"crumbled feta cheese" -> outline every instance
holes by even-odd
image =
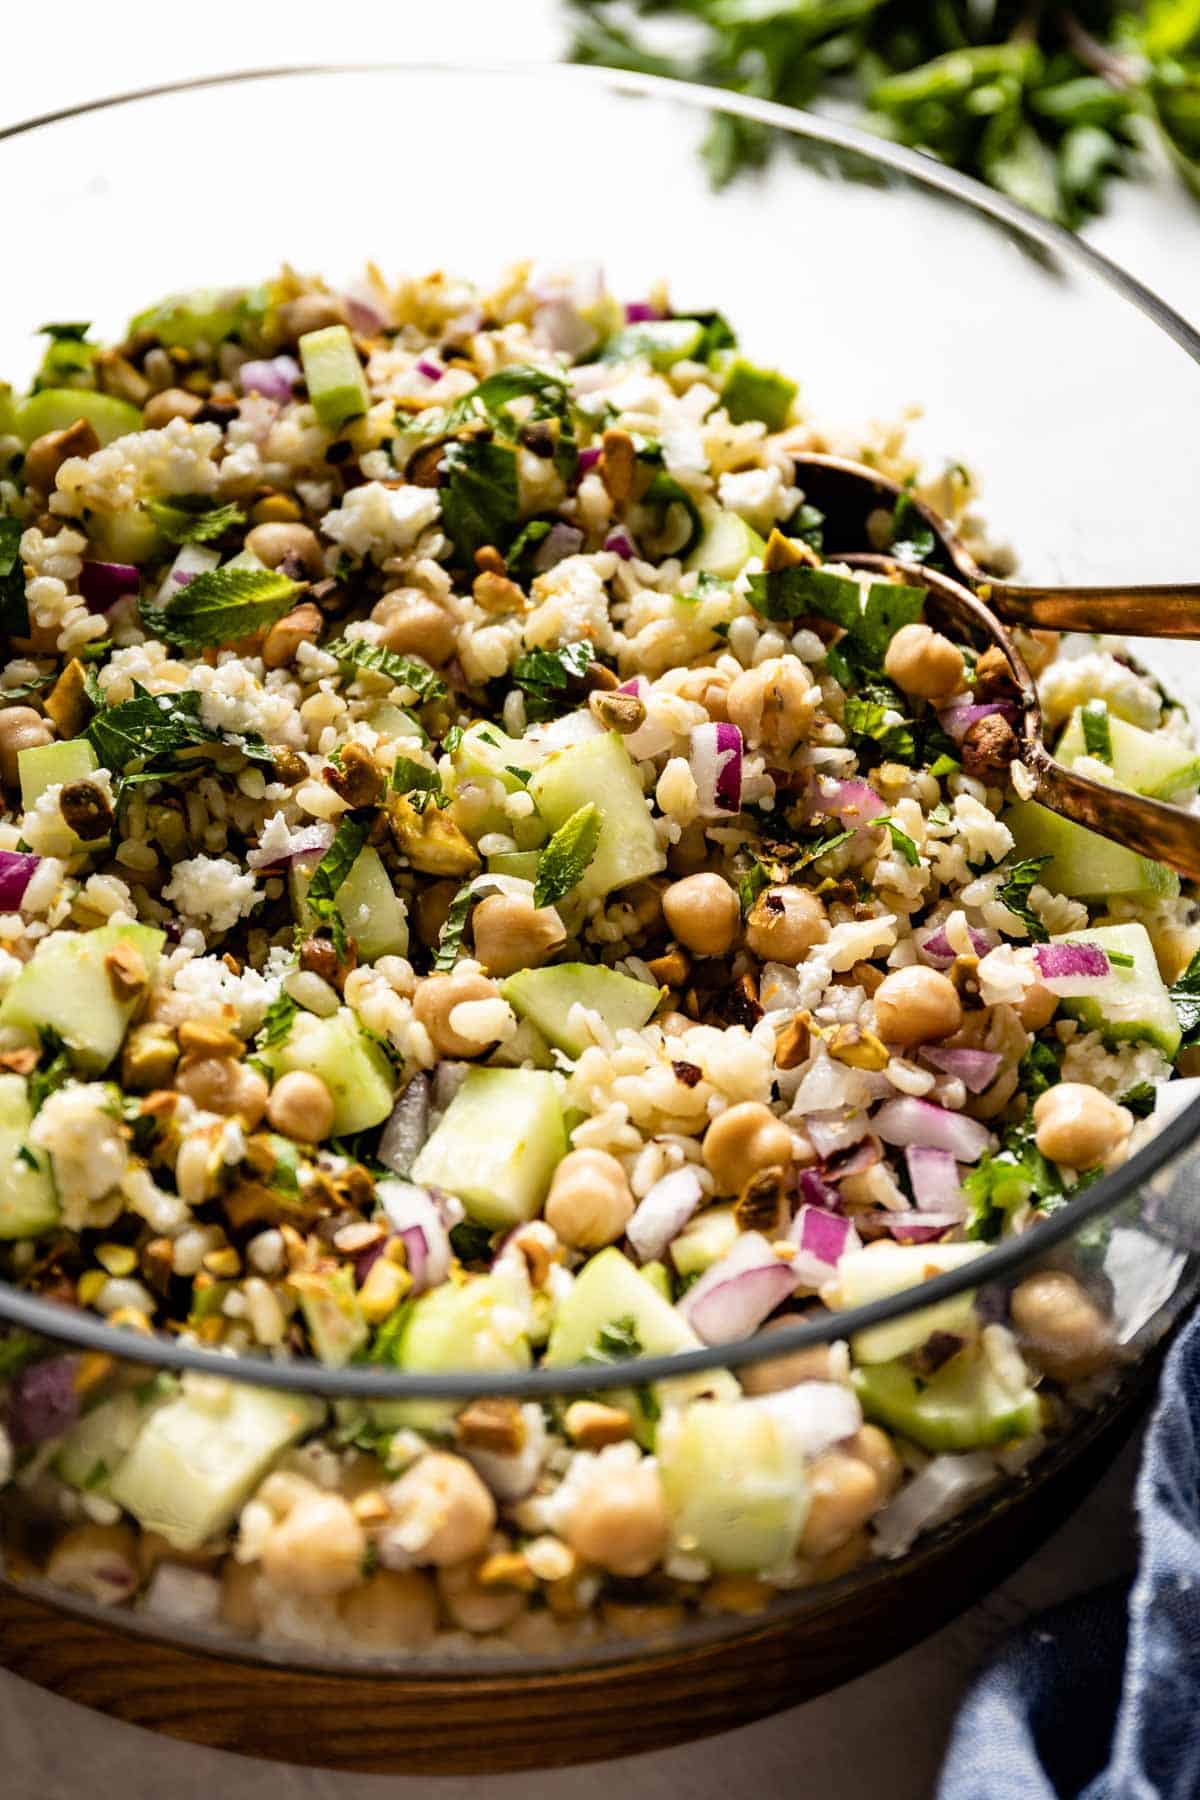
[[[345,550],[362,557],[370,555],[380,563],[391,555],[411,548],[424,530],[435,522],[441,512],[437,489],[408,485],[391,489],[376,480],[350,490],[344,497],[342,505],[324,515],[321,526],[323,533]]]
[[[241,918],[248,916],[262,897],[253,873],[241,871],[235,861],[202,855],[181,861],[175,866],[171,880],[163,889],[163,899],[189,919],[206,922],[212,931],[221,933],[231,930]]]

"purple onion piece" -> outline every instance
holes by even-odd
[[[1113,969],[1102,947],[1087,943],[1049,943],[1035,945],[1033,953],[1040,981],[1050,992],[1066,998],[1090,994],[1108,981]]]
[[[414,365],[417,372],[433,383],[440,382],[446,371],[428,358],[422,356]]]
[[[0,911],[9,912],[18,910],[30,881],[40,862],[40,857],[31,853],[5,850],[0,852]]]
[[[961,742],[972,725],[984,718],[996,715],[1004,716],[1011,724],[1017,718],[1017,708],[1012,702],[994,702],[990,703],[966,703],[948,708],[939,714],[939,721],[946,733],[956,742]]]
[[[638,554],[632,539],[622,526],[611,531],[605,539],[604,549],[615,554],[622,560],[629,561],[634,559]]]
[[[905,1160],[917,1208],[924,1213],[963,1217],[966,1209],[956,1162],[948,1150],[920,1144],[909,1144],[905,1150]]]
[[[579,450],[577,461],[577,470],[580,475],[586,474],[598,463],[602,454],[602,449],[598,446],[590,446]]]
[[[945,965],[953,962],[957,953],[950,943],[944,927],[939,927],[918,943],[918,951],[922,957],[936,965]],[[980,958],[995,946],[995,936],[970,926],[968,932],[973,953]]]
[[[300,365],[287,354],[268,359],[256,359],[244,363],[238,371],[238,380],[243,393],[257,393],[282,404],[290,401],[302,375]]]
[[[309,859],[318,860],[331,845],[334,834],[333,826],[322,822],[298,829],[291,834],[287,851],[282,853],[265,852],[257,848],[247,851],[246,860],[249,867],[260,872],[283,870],[294,862]]]
[[[9,1426],[14,1444],[24,1446],[36,1445],[61,1436],[74,1425],[79,1416],[79,1397],[75,1387],[78,1359],[73,1356],[56,1356],[28,1365],[13,1378],[8,1393]]]
[[[377,1148],[378,1159],[398,1176],[407,1177],[429,1134],[430,1112],[430,1081],[425,1074],[416,1074],[395,1102],[392,1112],[384,1126]]]
[[[999,1071],[1004,1058],[999,1053],[965,1047],[949,1047],[934,1045],[922,1046],[919,1055],[925,1063],[952,1078],[960,1080],[969,1092],[981,1093],[989,1087]]]
[[[829,1182],[816,1169],[808,1168],[799,1171],[797,1179],[799,1191],[803,1203],[809,1206],[829,1210],[835,1210],[841,1202],[837,1189]]]
[[[626,322],[630,324],[661,321],[668,316],[662,309],[647,301],[627,302],[624,309]]]
[[[872,1127],[883,1142],[900,1147],[922,1145],[949,1151],[957,1162],[976,1163],[988,1147],[991,1138],[985,1125],[927,1101],[904,1095],[886,1102],[872,1116]]]
[[[533,565],[536,572],[543,573],[556,566],[568,557],[578,554],[584,544],[584,535],[579,529],[562,522],[556,522],[538,548],[533,558]]]
[[[888,810],[886,804],[869,784],[859,779],[835,780],[827,776],[814,779],[809,791],[809,816],[834,818],[847,830],[862,830]]]
[[[83,562],[79,577],[79,592],[92,613],[107,613],[120,599],[140,591],[140,572],[136,566],[96,560]]]

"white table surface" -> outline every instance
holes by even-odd
[[[1129,1497],[1137,1458],[1132,1448],[1119,1458],[1088,1502],[1037,1556],[979,1606],[909,1653],[822,1699],[714,1740],[628,1761],[530,1776],[438,1780],[341,1776],[279,1767],[185,1747],[86,1713],[11,1677],[0,1676],[0,1791],[6,1800],[74,1800],[115,1793],[125,1800],[392,1800],[465,1800],[486,1793],[490,1800],[604,1800],[617,1791],[627,1800],[725,1800],[728,1795],[809,1793],[821,1800],[876,1800],[881,1784],[892,1800],[923,1800],[930,1794],[957,1699],[992,1645],[1031,1613],[1131,1567],[1134,1554]],[[160,0],[112,0],[102,9],[67,0],[50,41],[40,9],[29,8],[29,25],[7,16],[0,72],[0,125],[109,93],[206,73],[283,63],[433,58],[530,59],[555,54],[563,18],[553,0],[443,0],[429,8],[387,0],[341,0],[336,8],[310,0],[255,6],[244,0],[208,0],[191,15],[163,7]],[[1124,184],[1109,214],[1089,228],[1088,237],[1192,319],[1200,319],[1200,215],[1164,171],[1145,184]]]

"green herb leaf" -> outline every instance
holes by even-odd
[[[583,640],[552,650],[536,649],[519,656],[511,671],[513,683],[526,694],[526,718],[533,723],[549,718],[559,711],[569,689],[578,688],[594,659],[591,644]]]
[[[825,514],[818,508],[806,502],[802,502],[781,528],[785,535],[806,543],[819,554],[824,548]]]
[[[910,866],[918,866],[920,859],[919,852],[915,841],[891,817],[881,816],[871,821],[872,826],[886,826],[891,838],[893,846]]]
[[[595,803],[589,802],[571,815],[551,837],[539,855],[533,897],[535,907],[553,906],[577,885],[596,852],[600,837],[601,815]]]
[[[1080,715],[1086,753],[1111,767],[1113,762],[1113,749],[1107,704],[1102,700],[1092,700],[1082,707]]]
[[[122,774],[132,762],[162,759],[184,748],[222,741],[222,734],[209,730],[201,720],[201,694],[191,690],[154,696],[135,683],[134,697],[113,707],[104,707],[93,716],[84,733],[94,748],[100,763],[115,773]]]
[[[911,495],[903,491],[898,497],[894,506],[891,524],[891,554],[902,561],[924,563],[931,559],[936,549],[936,539],[932,529],[918,510]]]
[[[1036,1038],[1018,1065],[1018,1092],[1024,1096],[1030,1105],[1049,1087],[1057,1084],[1061,1078],[1059,1055],[1051,1045]]]
[[[1157,1090],[1155,1084],[1147,1079],[1136,1084],[1119,1097],[1119,1103],[1127,1108],[1138,1118],[1148,1117],[1155,1111]]]
[[[856,581],[807,565],[801,564],[749,576],[748,598],[753,609],[775,622],[816,615],[831,619],[849,633],[860,625],[862,617],[860,588]]]
[[[269,1005],[255,1039],[255,1046],[259,1051],[275,1047],[287,1041],[300,1006],[286,993],[281,991]]]
[[[371,817],[348,812],[339,822],[333,842],[324,854],[313,873],[306,897],[307,906],[319,922],[329,927],[339,956],[344,952],[346,941],[344,925],[336,904],[336,896],[365,844],[371,824]]]
[[[967,1238],[993,1241],[1000,1236],[1010,1215],[1029,1200],[1062,1202],[1065,1196],[1063,1181],[1054,1166],[1037,1149],[1031,1117],[1027,1117],[1005,1133],[999,1151],[985,1154],[977,1165],[964,1176],[962,1185],[968,1208],[966,1232]]]
[[[919,619],[923,610],[924,590],[907,584],[876,582],[869,587],[860,625],[851,633],[860,652],[873,663],[881,665],[888,646],[893,636],[906,625]]]
[[[998,897],[1011,913],[1025,925],[1028,938],[1034,942],[1047,942],[1050,934],[1029,905],[1029,895],[1046,863],[1051,860],[1049,856],[1041,856],[1015,862],[1007,866],[1004,881],[998,889]]]
[[[10,636],[27,637],[30,627],[25,591],[24,571],[19,552],[20,543],[25,527],[19,519],[0,516],[0,632]]]
[[[489,1227],[464,1219],[457,1225],[452,1227],[449,1234],[451,1246],[455,1256],[463,1263],[482,1262],[490,1264],[493,1232]]]
[[[31,1112],[36,1115],[46,1099],[73,1078],[73,1068],[62,1039],[51,1027],[43,1027],[39,1033],[42,1061],[29,1077],[29,1099]]]
[[[648,528],[640,524],[636,534],[643,549],[652,557],[672,556],[685,558],[702,535],[703,523],[695,500],[666,470],[660,468],[655,472],[640,502],[640,506],[656,515],[655,522]],[[687,528],[680,532],[677,509],[681,509],[687,518]]]
[[[189,543],[207,543],[219,537],[228,529],[245,521],[245,515],[235,503],[222,503],[211,495],[177,495],[171,497],[150,499],[144,503],[144,509],[171,543],[178,545]]]
[[[601,1327],[594,1343],[579,1360],[585,1364],[601,1364],[606,1365],[643,1356],[645,1352],[637,1328],[636,1322],[632,1316],[623,1316]]]
[[[444,697],[447,691],[445,683],[427,663],[413,657],[400,654],[362,639],[350,640],[342,638],[332,641],[321,648],[346,668],[362,669],[389,677],[396,685],[412,690],[423,703]]]
[[[270,626],[290,610],[303,586],[277,571],[225,566],[196,575],[163,609],[143,601],[140,610],[146,629],[169,644],[186,649],[224,645]]]
[[[440,490],[442,519],[460,563],[471,563],[479,550],[490,545],[503,551],[518,531],[520,508],[515,451],[499,443],[477,439],[450,442],[442,459],[444,483]]]
[[[459,889],[452,900],[440,932],[433,967],[436,972],[450,972],[457,960],[472,910],[477,901],[493,890],[486,884],[480,884],[473,878]]]
[[[38,1356],[41,1347],[38,1339],[31,1334],[18,1329],[11,1329],[0,1340],[0,1380],[9,1380]]]
[[[961,762],[947,753],[938,754],[936,759],[930,767],[929,772],[936,780],[961,771]]]
[[[916,753],[915,737],[910,720],[906,717],[903,696],[889,682],[863,682],[859,690],[846,696],[843,720],[844,727],[858,755],[872,764],[881,758],[912,763]],[[888,722],[888,715],[901,714],[900,723]]]
[[[423,813],[431,802],[442,808],[449,804],[449,797],[445,794],[439,772],[398,753],[393,768],[390,784],[393,790],[406,796],[418,813]]]
[[[1176,1009],[1183,1035],[1182,1047],[1186,1048],[1200,1040],[1200,951],[1196,951],[1187,968],[1170,989],[1170,997]]]

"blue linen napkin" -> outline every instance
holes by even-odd
[[[1005,1648],[971,1688],[955,1722],[938,1789],[938,1800],[1192,1800],[1200,1798],[1200,1312],[1188,1324],[1170,1352],[1144,1450],[1136,1495],[1141,1541],[1140,1566],[1132,1586],[1118,1583],[1065,1604],[1039,1618]]]

